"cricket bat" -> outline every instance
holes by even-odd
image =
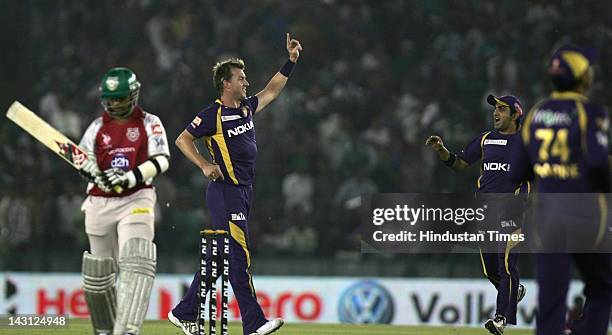
[[[73,142],[67,137],[19,102],[15,101],[9,108],[6,115],[6,117],[15,123],[67,162],[73,167],[78,170],[87,162],[88,158],[87,152]],[[121,194],[123,190],[120,186],[115,186],[114,191]]]

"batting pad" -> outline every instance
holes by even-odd
[[[116,303],[115,277],[116,269],[115,260],[111,257],[92,256],[89,252],[85,251],[83,255],[82,266],[82,284],[95,335],[111,335],[115,321],[117,304]]]
[[[152,242],[142,238],[131,238],[124,243],[119,260],[119,269],[120,273],[118,289],[118,309],[114,329],[114,334],[118,335],[122,335],[128,332],[136,335],[140,334],[144,318],[148,307],[150,295],[152,290],[156,269],[156,245]]]

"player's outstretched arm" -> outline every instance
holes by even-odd
[[[285,65],[276,73],[263,90],[256,94],[258,98],[258,106],[256,112],[260,111],[264,108],[278,96],[286,84],[293,68],[299,57],[299,52],[303,49],[299,41],[291,38],[289,32],[286,35],[286,47],[288,52],[289,58]]]
[[[185,130],[178,136],[178,137],[175,141],[175,143],[182,153],[193,163],[200,168],[205,176],[210,179],[215,180],[218,178],[224,179],[223,175],[218,165],[208,162],[199,152],[194,142],[197,139],[192,134]]]
[[[425,144],[430,147],[436,151],[439,157],[445,164],[451,168],[456,171],[462,170],[468,166],[469,164],[463,160],[452,153],[445,147],[441,137],[435,135],[430,137],[426,140]]]

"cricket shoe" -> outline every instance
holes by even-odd
[[[504,330],[506,326],[506,319],[505,317],[500,315],[496,315],[494,319],[489,319],[484,325],[487,330],[489,330],[490,333],[494,335],[502,335],[504,334]]]
[[[184,335],[195,335],[197,332],[197,323],[194,321],[181,320],[179,319],[170,311],[167,315],[168,320],[175,326],[180,328]]]
[[[519,302],[525,297],[526,293],[526,288],[521,284],[520,283],[518,288],[517,295],[517,302]]]
[[[277,318],[276,319],[266,322],[265,324],[258,328],[256,332],[249,334],[252,335],[265,335],[270,334],[281,328],[284,323],[283,319]]]

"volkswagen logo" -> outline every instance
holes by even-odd
[[[388,290],[376,282],[371,280],[366,280],[355,283],[346,289],[341,295],[338,307],[339,318],[342,323],[355,323],[359,324],[368,323],[390,324],[394,315],[394,304],[391,296]]]

